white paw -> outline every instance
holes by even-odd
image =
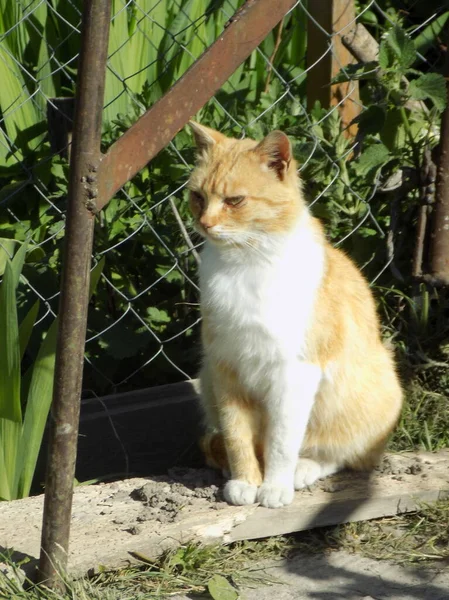
[[[263,506],[269,508],[277,508],[288,505],[292,502],[294,495],[294,491],[293,487],[281,484],[276,484],[264,483],[258,488],[257,501]]]
[[[230,480],[225,484],[224,491],[224,497],[227,502],[234,505],[245,505],[254,504],[256,501],[257,489],[257,485],[252,485],[244,481],[238,480]]]
[[[294,486],[296,490],[298,490],[311,485],[322,476],[322,469],[321,465],[317,462],[313,460],[305,458],[299,458],[298,461],[295,473],[295,477]]]
[[[337,464],[329,463],[319,463],[315,460],[304,458],[299,458],[297,464],[295,475],[295,485],[294,483],[295,491],[311,485],[317,481],[317,480],[336,473],[341,468]]]

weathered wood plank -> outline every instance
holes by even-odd
[[[133,479],[95,486],[75,488],[70,546],[69,569],[73,574],[82,574],[101,565],[112,567],[125,564],[135,552],[154,559],[161,551],[188,541],[207,543],[227,543],[238,540],[259,538],[345,522],[375,518],[414,510],[420,502],[427,502],[449,496],[449,449],[435,454],[430,453],[390,455],[383,471],[376,471],[372,475],[349,473],[341,473],[314,486],[310,489],[297,492],[293,504],[282,509],[271,510],[255,506],[234,507],[209,499],[215,495],[214,488],[207,487],[209,472],[192,470],[172,474],[178,482],[175,486],[170,479]],[[39,551],[43,496],[0,504],[0,550],[8,548],[37,558]]]
[[[443,451],[437,454],[417,454],[407,453],[388,456],[391,467],[384,473],[377,471],[372,474],[347,472],[337,475],[308,491],[304,491],[297,495],[293,504],[279,512],[259,507],[256,518],[248,519],[230,532],[228,541],[259,538],[268,535],[278,535],[341,523],[365,520],[414,511],[422,502],[430,502],[449,495],[449,451]]]
[[[354,58],[342,42],[342,37],[355,27],[355,15],[354,0],[311,0],[308,4],[309,17],[308,24],[307,66],[310,70],[307,75],[307,98],[309,111],[313,106],[316,100],[320,101],[322,107],[327,108],[338,105],[340,114],[343,124],[350,136],[355,135],[357,130],[356,125],[348,125],[360,114],[361,106],[359,100],[359,89],[357,80],[335,85],[330,85],[332,80],[342,68],[355,62]]]

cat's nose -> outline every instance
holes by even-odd
[[[214,227],[215,223],[207,219],[200,219],[200,223],[203,227],[203,228],[207,230],[213,227]]]

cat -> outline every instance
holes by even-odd
[[[274,509],[292,503],[294,492],[344,468],[371,469],[379,462],[387,440],[399,417],[402,404],[402,393],[391,350],[382,343],[374,300],[369,286],[353,262],[326,240],[321,223],[311,215],[305,201],[289,138],[281,131],[272,131],[260,142],[249,139],[236,140],[195,122],[190,122],[197,148],[197,163],[189,178],[190,206],[196,229],[205,239],[199,271],[201,303],[203,360],[199,379],[207,432],[201,443],[212,464],[230,472],[224,488],[225,499],[236,506],[257,503]]]

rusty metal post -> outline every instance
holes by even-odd
[[[432,222],[432,229],[430,247],[430,277],[428,278],[432,283],[442,285],[449,285],[449,50],[447,50],[444,71],[446,82],[447,105],[443,114],[441,125],[441,130],[436,183],[436,197],[434,212]]]
[[[77,442],[89,289],[89,277],[96,206],[96,175],[101,156],[100,149],[102,116],[111,4],[110,0],[84,0],[81,45],[69,182],[68,205],[59,314],[59,323],[53,400],[50,423],[49,455],[47,469],[41,551],[38,576],[39,581],[52,588],[59,588],[63,585],[60,577],[67,565],[69,537]]]
[[[218,38],[170,89],[163,97],[159,100],[110,147],[101,164],[98,185],[101,197],[96,204],[100,210],[115,193],[165,147],[194,114],[206,103],[269,33],[296,4],[296,0],[246,0],[245,4],[233,15]]]

